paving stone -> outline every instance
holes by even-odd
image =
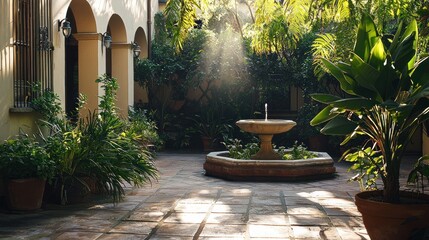
[[[107,231],[115,224],[115,220],[96,220],[90,219],[78,218],[73,221],[64,223],[58,230],[66,232],[71,231],[96,231],[103,232]]]
[[[215,198],[207,197],[186,197],[188,198],[180,199],[178,202],[178,204],[211,204],[215,202]]]
[[[322,215],[302,214],[296,214],[294,215],[290,214],[289,217],[289,221],[291,225],[296,226],[326,226],[330,225],[330,219],[327,217]]]
[[[199,227],[199,224],[187,224],[167,223],[163,223],[156,232],[156,234],[160,236],[164,235],[171,236],[178,236],[193,237],[197,231]]]
[[[298,197],[294,196],[292,197],[285,197],[285,202],[287,206],[296,205],[313,205],[318,204],[317,200],[313,198],[303,197]]]
[[[343,227],[337,227],[336,229],[338,232],[341,237],[342,235],[342,239],[347,240],[366,240],[364,239],[370,240],[365,228],[355,227],[351,228]]]
[[[284,210],[282,206],[263,206],[257,205],[259,206],[251,206],[250,210],[249,211],[250,214],[259,214],[264,215],[275,214],[279,214],[284,212]]]
[[[174,210],[178,212],[184,212],[203,213],[209,211],[212,205],[210,204],[198,204],[184,203],[180,203],[179,205],[178,203]]]
[[[357,217],[339,216],[330,216],[330,219],[333,225],[333,226],[346,227],[363,227],[363,221],[361,217]]]
[[[252,205],[282,205],[282,201],[281,201],[279,196],[254,196],[251,201]]]
[[[239,188],[235,189],[226,189],[222,190],[222,196],[231,196],[235,197],[244,196],[248,196],[252,195],[252,190],[250,189],[242,188]]]
[[[237,205],[219,204],[217,203],[213,206],[212,211],[214,213],[246,213],[247,211],[248,205]]]
[[[104,234],[98,238],[96,239],[99,240],[136,240],[145,239],[149,236],[147,235],[131,234],[109,233],[108,234]]]
[[[249,230],[249,234],[251,238],[262,238],[260,237],[267,238],[289,238],[291,234],[291,228],[288,226],[283,226],[263,225],[259,225],[249,224],[248,226]]]
[[[206,197],[215,198],[217,195],[219,191],[218,189],[195,189],[197,190],[193,190],[186,195],[189,197]]]
[[[171,223],[201,223],[204,219],[206,215],[205,213],[183,213],[177,212],[179,213],[173,213],[164,220],[164,222]]]
[[[95,213],[88,217],[88,219],[107,220],[118,220],[123,218],[129,214],[129,211],[115,210],[96,210]]]
[[[149,212],[143,211],[134,211],[129,217],[123,220],[142,221],[156,222],[162,220],[163,218],[166,214],[165,212],[153,211]]]
[[[354,199],[350,198],[317,198],[313,200],[317,201],[316,202],[323,206],[355,206]]]
[[[359,212],[355,206],[324,206],[323,208],[327,215],[332,216],[361,216],[360,212]]]
[[[148,212],[152,211],[159,212],[167,212],[171,210],[172,206],[172,204],[170,203],[147,203],[145,202],[137,208],[136,211],[144,211]]]
[[[247,238],[243,236],[244,237],[232,237],[228,238],[224,237],[201,237],[197,239],[201,240],[244,240]]]
[[[245,236],[247,226],[243,224],[244,225],[228,225],[210,224],[206,224],[203,229],[200,235],[202,237],[237,237],[241,238]]]
[[[159,153],[155,163],[161,173],[159,180],[139,188],[126,187],[127,194],[123,202],[116,205],[109,203],[101,203],[61,206],[52,205],[46,210],[29,214],[10,214],[0,213],[0,238],[19,239],[169,239],[189,240],[196,238],[200,240],[207,239],[222,240],[241,239],[252,240],[263,239],[267,240],[290,239],[321,239],[338,240],[369,239],[362,222],[361,214],[357,211],[353,197],[359,190],[359,186],[346,183],[351,174],[346,171],[347,165],[336,165],[339,176],[334,179],[306,182],[283,183],[249,182],[232,182],[202,175],[202,166],[206,155],[198,154],[173,154]]]
[[[179,237],[177,236],[173,236],[159,235],[156,234],[152,236],[148,239],[153,240],[193,240],[193,237],[189,237],[181,236]]]
[[[327,234],[325,234],[325,229],[327,228],[324,228],[316,226],[292,226],[293,235],[294,239],[327,239],[323,237]]]
[[[110,233],[121,233],[134,234],[145,235],[149,235],[152,231],[157,225],[159,223],[147,222],[139,222],[127,221],[123,221],[112,229],[111,228]]]
[[[92,239],[96,239],[102,235],[102,233],[86,232],[65,232],[54,239],[58,240],[62,240],[77,239],[86,239],[90,240]]]
[[[249,204],[250,200],[250,196],[241,196],[237,197],[229,196],[222,196],[215,202],[218,204],[222,204],[239,205],[244,205]]]
[[[326,214],[316,206],[308,205],[294,205],[292,206],[288,206],[287,209],[287,213],[290,214],[300,215],[305,214],[309,214],[315,216],[315,215],[319,216],[323,216]]]
[[[208,217],[206,222],[210,224],[224,224],[228,225],[233,224],[243,224],[247,222],[244,214],[236,213],[237,214],[223,213],[211,213]]]
[[[287,214],[272,214],[268,215],[254,214],[250,214],[249,217],[249,223],[257,225],[287,225],[289,224],[289,220],[288,216],[285,215]]]

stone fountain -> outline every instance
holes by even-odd
[[[333,164],[333,160],[327,153],[321,152],[313,152],[318,156],[310,159],[288,160],[281,160],[282,158],[272,147],[272,141],[273,135],[287,132],[296,125],[295,121],[278,119],[268,119],[267,108],[267,104],[265,104],[265,119],[249,119],[236,121],[236,124],[241,130],[258,135],[260,140],[260,148],[259,152],[252,156],[250,160],[235,159],[228,157],[228,151],[212,152],[207,155],[204,167],[206,175],[230,180],[277,181],[281,181],[324,178],[328,177],[332,177],[336,170]]]
[[[288,131],[297,124],[293,121],[289,120],[273,119],[248,119],[236,121],[236,124],[241,130],[258,135],[260,140],[260,151],[250,158],[259,160],[276,159],[283,159],[278,153],[273,150],[272,145],[272,139],[274,134],[279,134]]]

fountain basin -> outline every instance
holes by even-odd
[[[333,160],[326,152],[316,152],[317,158],[294,160],[246,160],[229,158],[227,151],[221,151],[219,152],[212,152],[207,155],[204,165],[205,173],[208,176],[212,176],[228,180],[239,181],[281,181],[312,180],[333,177],[336,171]]]
[[[265,134],[272,135],[281,133],[289,131],[289,130],[297,124],[293,121],[292,120],[274,119],[270,119],[266,120],[262,119],[243,119],[245,120],[240,120],[236,122],[236,125],[242,130],[250,133],[257,134]]]

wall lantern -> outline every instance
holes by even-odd
[[[135,58],[139,57],[141,52],[141,50],[140,46],[136,43],[135,42],[131,42],[131,49],[133,50],[133,54]]]
[[[58,30],[59,31],[57,32],[62,31],[62,34],[67,38],[71,35],[72,31],[71,25],[69,21],[65,18],[61,20],[57,20]]]
[[[108,32],[104,32],[106,33],[102,34],[102,41],[104,46],[108,49],[111,47],[112,39],[112,38],[109,34]]]

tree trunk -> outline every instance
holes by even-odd
[[[389,169],[394,171],[388,171],[389,174],[386,177],[384,184],[383,198],[385,202],[392,203],[400,203],[399,192],[400,187],[399,182],[399,171],[395,171],[392,169]]]

